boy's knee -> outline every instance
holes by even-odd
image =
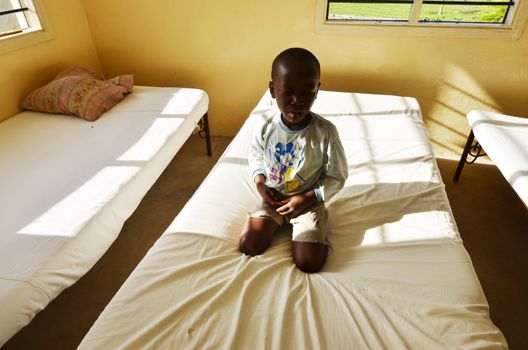
[[[239,248],[241,252],[247,255],[254,256],[262,254],[266,250],[267,246],[255,239],[254,240],[254,235],[248,234],[243,234],[240,238],[239,244]]]
[[[241,235],[239,242],[239,247],[240,251],[247,255],[254,256],[262,254],[270,245],[273,238],[274,233],[279,226],[279,225],[272,220],[263,218],[254,218],[252,217],[247,220]]]
[[[327,247],[321,243],[299,242],[293,242],[293,255],[294,261],[297,267],[302,271],[308,273],[313,273],[317,272],[321,270],[326,260],[327,254]]]
[[[302,258],[295,258],[294,256],[294,260],[297,267],[298,268],[302,271],[306,273],[314,273],[319,272],[322,268],[324,264],[324,260],[314,261],[316,260],[310,260]]]

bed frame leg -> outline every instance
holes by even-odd
[[[472,147],[472,146],[474,139],[474,135],[472,130],[469,135],[465,146],[459,162],[454,175],[453,180],[455,182],[457,182],[460,176],[463,169],[464,165],[467,161],[467,157],[469,152]],[[475,158],[471,163],[477,158],[475,156]]]
[[[208,117],[208,113],[205,113],[198,123],[198,127],[199,127],[198,133],[201,138],[205,138],[207,151],[207,155],[210,157],[212,154],[210,135]]]

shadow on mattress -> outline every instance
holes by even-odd
[[[384,246],[409,245],[415,243],[433,242],[438,240],[459,241],[459,236],[448,203],[443,184],[432,182],[411,182],[407,183],[383,183],[346,186],[328,206],[329,217],[328,238],[331,250],[330,257],[337,252],[347,252],[352,255],[356,248],[366,249]],[[246,215],[236,215],[236,221],[224,226],[214,224],[214,218],[207,227],[229,228],[229,232],[206,232],[192,229],[188,226],[182,231],[169,229],[163,236],[172,236],[182,234],[193,234],[206,236],[227,242],[237,251],[239,237]],[[273,256],[276,245],[286,244],[285,256],[291,257],[291,226],[286,226],[278,231],[269,251]],[[249,212],[252,207],[237,209],[241,212]],[[340,259],[348,260],[345,253]],[[209,220],[206,216],[202,220]]]

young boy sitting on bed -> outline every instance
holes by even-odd
[[[277,229],[286,223],[291,223],[293,240],[292,245],[293,256],[296,266],[304,272],[316,272],[321,269],[326,259],[328,250],[326,236],[327,215],[324,203],[337,193],[343,186],[348,174],[347,164],[344,152],[337,130],[333,124],[310,110],[316,98],[320,85],[320,65],[316,57],[310,52],[301,48],[290,48],[279,54],[275,59],[272,66],[272,80],[269,84],[270,95],[276,99],[279,111],[264,122],[263,126],[258,128],[252,141],[249,158],[250,173],[262,198],[262,202],[256,210],[249,215],[240,238],[240,250],[244,253],[253,256],[263,253],[269,246]]]

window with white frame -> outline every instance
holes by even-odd
[[[21,33],[33,29],[33,30],[42,28],[39,20],[32,3],[30,1],[12,0],[0,0],[0,37],[4,37]]]
[[[393,36],[438,37],[519,39],[523,33],[525,25],[528,20],[528,0],[315,0],[315,32],[323,34],[350,35],[363,36]]]
[[[500,26],[510,25],[517,5],[520,0],[327,0],[326,17],[326,22],[359,22],[407,24],[419,25],[424,24],[432,24]]]
[[[43,7],[40,0],[0,0],[0,53],[33,45],[53,38],[49,24]]]

